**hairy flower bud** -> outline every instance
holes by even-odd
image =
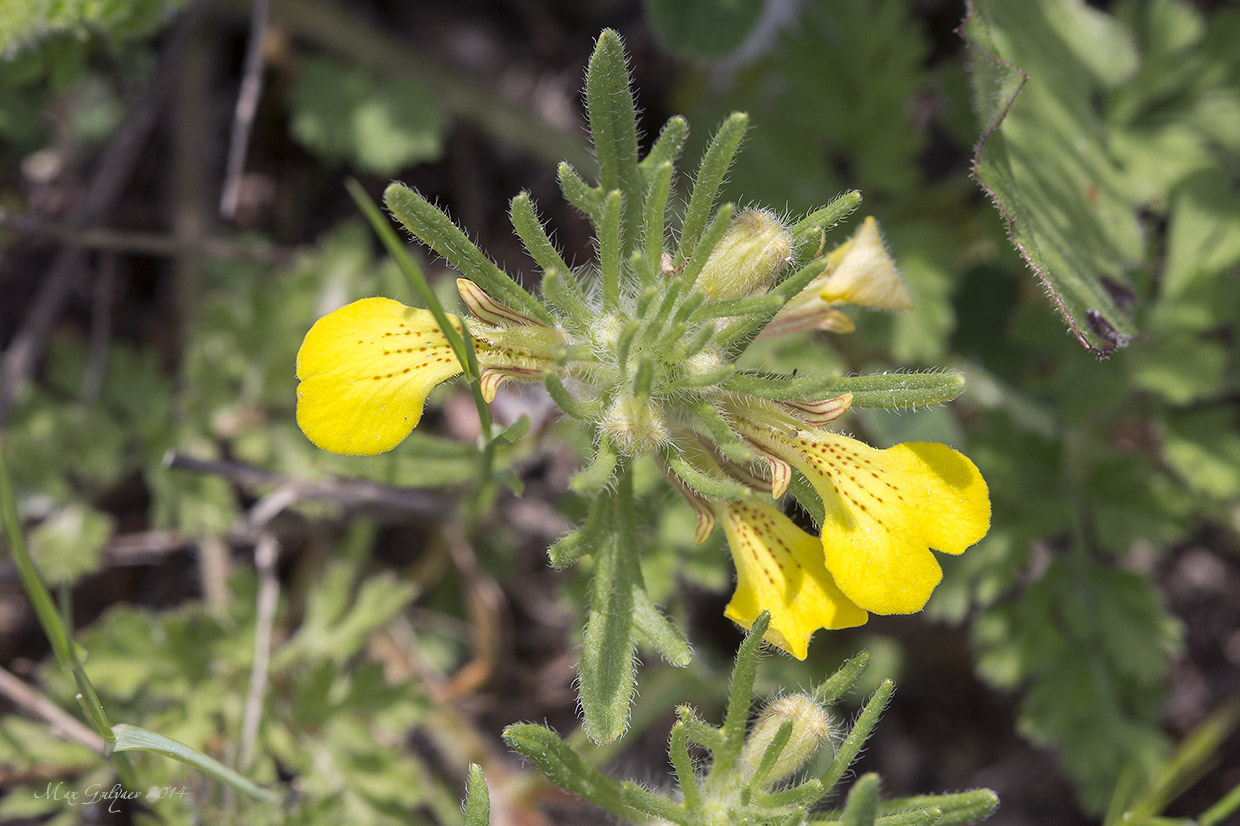
[[[622,455],[635,456],[651,452],[670,441],[670,433],[659,406],[648,398],[639,398],[631,396],[624,396],[615,400],[604,414],[601,424],[601,430],[610,437],[612,443]]]
[[[698,286],[714,301],[730,300],[743,297],[766,288],[790,258],[792,250],[792,237],[771,212],[764,210],[750,210],[737,215],[709,256],[698,278]]]
[[[753,779],[761,766],[765,753],[784,723],[792,723],[789,739],[776,758],[771,768],[760,781],[763,786],[770,786],[785,779],[801,768],[813,758],[830,736],[830,720],[824,709],[811,697],[805,694],[795,694],[775,700],[766,706],[746,738],[742,751],[741,766],[742,776],[747,780]]]

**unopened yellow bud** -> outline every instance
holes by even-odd
[[[605,413],[601,422],[601,430],[608,435],[616,449],[623,455],[634,456],[650,453],[670,440],[670,433],[659,406],[649,399],[627,396],[616,399]]]
[[[811,697],[805,694],[795,694],[777,699],[766,706],[746,738],[742,751],[741,764],[742,777],[749,781],[756,775],[768,748],[784,723],[791,723],[791,732],[788,740],[776,758],[772,768],[761,781],[763,786],[771,786],[785,779],[803,767],[814,757],[830,736],[830,720],[824,709]]]
[[[792,252],[792,237],[771,212],[763,210],[750,210],[737,215],[709,256],[698,278],[698,286],[711,300],[720,301],[740,298],[766,289],[789,260]]]

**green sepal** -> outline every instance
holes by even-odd
[[[668,160],[656,166],[651,173],[643,210],[642,240],[644,251],[646,268],[653,282],[662,269],[662,255],[665,249],[666,239],[666,208],[669,197],[674,170],[673,164]]]
[[[632,381],[632,391],[635,398],[648,399],[653,385],[655,374],[655,360],[649,356],[642,356],[637,359],[636,368],[633,372]]]
[[[490,803],[488,786],[481,767],[477,764],[471,763],[468,769],[468,775],[464,808],[464,826],[490,826]]]
[[[801,784],[774,792],[758,794],[754,799],[757,804],[764,807],[803,806],[809,806],[821,799],[826,791],[819,780],[811,779]]]
[[[716,407],[707,400],[703,399],[693,404],[693,411],[705,427],[709,436],[724,456],[736,462],[745,463],[753,461],[756,456],[748,443],[737,434]]]
[[[650,644],[666,662],[677,667],[686,667],[692,661],[692,650],[687,640],[667,617],[654,604],[644,586],[640,582],[634,584],[633,595],[633,620],[636,629],[644,641]]]
[[[770,613],[764,610],[759,614],[739,648],[735,660],[722,733],[724,742],[714,751],[715,764],[712,768],[712,776],[728,776],[740,758],[745,736],[753,694],[753,689],[761,657],[762,640],[770,622]]]
[[[675,823],[687,824],[689,815],[682,806],[663,796],[653,793],[642,786],[631,781],[625,781],[620,785],[624,802],[634,809],[657,818]]]
[[[821,683],[814,691],[815,700],[821,705],[826,706],[835,703],[854,686],[868,665],[871,657],[868,652],[862,651],[843,663],[831,677]]]
[[[554,784],[571,793],[596,804],[623,819],[630,819],[633,813],[631,808],[624,802],[620,783],[604,774],[589,764],[549,728],[533,724],[514,724],[506,727],[501,736],[510,748],[526,757]]]
[[[789,492],[810,518],[815,526],[821,527],[825,518],[825,507],[819,495],[810,482],[798,471],[794,469],[790,479]]]
[[[501,441],[508,444],[514,444],[520,439],[528,433],[531,423],[529,416],[523,415],[503,429],[498,429],[494,436],[494,441]]]
[[[787,745],[791,737],[793,726],[793,720],[785,720],[779,727],[765,749],[752,775],[747,780],[752,789],[760,790],[765,784],[778,759]]]
[[[977,789],[958,793],[937,795],[924,795],[891,799],[879,804],[880,823],[886,821],[889,816],[911,811],[936,809],[941,813],[934,822],[936,826],[961,826],[981,820],[990,814],[998,807],[999,801],[997,795],[989,789]]]
[[[593,315],[581,286],[571,270],[552,269],[544,272],[541,284],[542,294],[551,305],[583,326],[587,326]]]
[[[851,730],[839,746],[831,763],[819,778],[825,789],[832,789],[839,781],[860,752],[861,748],[873,729],[894,692],[894,683],[890,680],[884,680],[875,691],[858,716]]]
[[[636,110],[621,38],[614,30],[604,29],[600,34],[587,68],[585,90],[587,113],[594,151],[598,162],[601,190],[607,193],[618,191],[635,195],[642,191],[642,182],[638,170],[638,148]],[[626,231],[633,232],[640,226],[640,200],[634,196],[625,204],[626,212],[623,223]]]
[[[704,293],[694,290],[677,306],[672,318],[673,321],[679,323],[688,323],[689,321],[708,299]]]
[[[715,370],[708,373],[693,375],[688,375],[676,380],[669,385],[669,389],[673,392],[684,389],[693,389],[713,386],[721,383],[735,373],[736,368],[734,364],[728,363]]]
[[[755,313],[738,319],[719,333],[714,339],[719,343],[727,347],[735,354],[744,350],[756,335],[778,311],[767,314]],[[768,295],[779,297],[781,307],[803,290],[807,285],[823,271],[823,262],[819,259],[814,259],[769,290]]]
[[[601,404],[596,400],[583,401],[576,398],[569,392],[558,375],[549,371],[544,377],[544,385],[552,399],[562,412],[575,419],[592,422],[597,420],[601,414],[602,410]]]
[[[592,222],[597,223],[600,219],[604,194],[601,187],[593,187],[587,183],[571,164],[562,161],[557,168],[558,181],[565,200],[587,216]]]
[[[536,208],[528,192],[521,192],[510,201],[510,220],[517,235],[531,256],[545,274],[554,271],[571,272],[570,268],[554,245],[537,213]]]
[[[415,236],[497,300],[525,314],[542,321],[550,321],[551,317],[546,308],[484,254],[451,219],[448,215],[403,183],[392,183],[384,190],[384,202],[393,215]]]
[[[580,495],[592,495],[601,492],[610,482],[616,470],[619,458],[617,453],[607,437],[602,436],[591,464],[574,474],[569,483],[569,488]]]
[[[839,196],[829,204],[812,212],[791,227],[795,248],[802,251],[808,248],[817,251],[823,234],[842,221],[858,208],[862,201],[862,195],[854,189]]]
[[[682,227],[680,242],[676,257],[677,264],[682,263],[690,251],[694,251],[707,222],[708,216],[741,142],[748,125],[748,114],[737,112],[727,118],[713,137],[701,161],[693,186]]]
[[[605,542],[609,541],[608,526],[610,515],[610,507],[607,497],[599,496],[592,499],[582,526],[555,541],[548,549],[549,560],[554,568],[561,570],[567,568],[585,554],[595,553]]]
[[[694,312],[692,318],[696,321],[704,321],[710,319],[756,315],[762,315],[768,318],[783,307],[785,302],[777,296],[771,295],[761,295],[708,303]]]
[[[840,395],[846,392],[853,395],[851,407],[858,408],[906,409],[930,406],[948,402],[959,396],[965,385],[964,374],[956,372],[915,372],[911,373],[887,373],[858,376],[841,377],[825,391],[831,395]]]
[[[714,752],[722,748],[724,743],[724,735],[720,728],[710,724],[701,718],[691,706],[681,705],[675,709],[680,723],[684,725],[684,729],[688,740]]]
[[[733,203],[725,203],[719,207],[713,220],[704,232],[700,232],[689,259],[684,264],[684,268],[678,278],[687,284],[695,284],[711,253],[727,231],[731,223],[735,208]],[[683,233],[681,239],[682,249],[685,242]]]
[[[701,804],[701,788],[691,755],[688,750],[688,725],[683,721],[679,721],[673,725],[669,739],[669,760],[681,791],[685,809],[689,811],[697,811]]]
[[[715,332],[714,326],[710,324],[703,324],[688,338],[676,343],[676,352],[679,360],[686,360],[700,352],[710,343]]]
[[[598,227],[598,236],[600,271],[603,288],[603,302],[605,310],[616,310],[619,304],[622,251],[622,211],[625,200],[620,190],[612,190],[606,196],[603,203],[602,219]]]
[[[613,510],[609,528],[610,541],[601,542],[598,553],[594,554],[594,570],[590,588],[589,612],[583,636],[579,669],[579,694],[583,717],[582,730],[595,744],[614,742],[627,728],[631,701],[636,685],[633,631],[634,589],[641,581],[634,532],[631,473],[620,473],[615,493],[608,497]]]
[[[843,815],[841,826],[873,826],[877,817],[879,780],[878,775],[873,773],[869,773],[859,778],[853,785],[848,794]]]
[[[673,165],[680,155],[689,132],[689,123],[683,116],[677,115],[670,118],[664,125],[649,152],[638,166],[648,187],[660,168],[665,165]]]
[[[697,468],[676,449],[665,449],[660,454],[664,462],[691,488],[707,498],[731,502],[739,500],[750,494],[750,489],[743,484],[727,481],[708,474]]]
[[[817,399],[826,398],[833,387],[840,381],[841,377],[838,373],[809,374],[801,376],[774,374],[747,370],[736,374],[724,383],[725,388],[759,398],[775,401],[785,401],[801,399]]]

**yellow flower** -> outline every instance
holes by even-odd
[[[873,217],[867,217],[852,237],[828,254],[823,272],[782,308],[757,337],[762,339],[809,330],[822,330],[839,333],[853,332],[853,321],[835,305],[847,303],[878,309],[896,311],[912,309],[913,302],[885,245],[877,223]]]
[[[912,613],[921,610],[943,575],[931,549],[955,555],[981,539],[989,529],[990,509],[987,487],[975,465],[963,455],[943,444],[915,442],[880,450],[840,434],[781,425],[770,414],[738,419],[738,429],[759,449],[776,478],[787,475],[787,465],[797,469],[809,480],[825,505],[821,536],[825,565],[842,592],[861,609],[880,614]]]
[[[432,313],[385,298],[368,298],[351,303],[319,319],[308,332],[297,355],[297,423],[315,446],[339,454],[372,455],[390,450],[406,438],[420,420],[427,396],[438,384],[463,372],[458,359]],[[479,321],[470,328],[482,374],[480,378],[484,399],[491,402],[500,384],[508,379],[537,380],[555,363],[551,352],[559,338],[558,332],[496,302],[473,283],[460,278],[457,285],[468,307]],[[447,316],[456,332],[463,331],[459,318]]]
[[[748,496],[737,502],[712,504],[714,511],[723,524],[737,572],[737,589],[725,611],[725,616],[749,628],[764,609],[770,613],[771,621],[765,639],[800,659],[806,658],[810,637],[818,628],[837,629],[857,626],[866,623],[867,613],[843,594],[824,564],[821,542],[795,525],[789,518],[756,496]]]

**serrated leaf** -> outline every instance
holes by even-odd
[[[1130,292],[1125,272],[1143,257],[1143,241],[1136,214],[1137,204],[1107,146],[1107,135],[1091,98],[1123,77],[1136,61],[1133,42],[1116,21],[1076,0],[1039,0],[1022,4],[979,0],[973,3],[963,31],[970,43],[975,102],[984,133],[974,158],[974,175],[1007,222],[1010,239],[1040,281],[1080,344],[1102,356],[1127,345],[1138,332],[1120,304]],[[1095,32],[1096,41],[1066,34],[1072,31]]]
[[[113,534],[116,519],[82,503],[72,503],[56,510],[46,519],[33,528],[29,534],[31,552],[45,578],[51,583],[72,583],[82,576],[98,570],[101,566],[103,549]]]
[[[379,175],[392,175],[407,166],[440,158],[448,125],[447,115],[435,96],[417,81],[406,77],[378,77],[364,70],[326,58],[310,57],[305,60],[292,92],[292,133],[299,142],[329,160],[343,161]]]

